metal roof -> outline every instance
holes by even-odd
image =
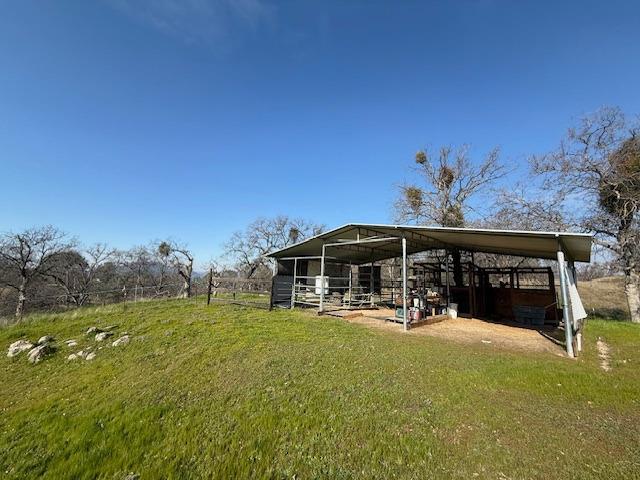
[[[456,248],[469,251],[548,259],[555,259],[560,245],[567,256],[575,261],[590,262],[593,235],[589,234],[558,232],[503,230],[396,225],[351,223],[323,233],[285,248],[271,252],[266,256],[279,259],[294,257],[319,257],[322,253],[322,244],[326,245],[326,256],[336,261],[358,264],[398,257],[403,254],[400,239],[404,236],[407,240],[407,253],[411,254],[433,249]]]

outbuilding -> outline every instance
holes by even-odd
[[[593,235],[566,232],[528,231],[351,223],[323,233],[269,254],[276,261],[271,300],[273,306],[292,308],[296,306],[316,308],[320,314],[366,308],[390,308],[393,313],[387,320],[400,322],[405,330],[422,323],[427,323],[451,316],[479,318],[531,328],[558,325],[564,329],[567,355],[574,356],[581,350],[582,325],[586,314],[576,288],[575,262],[590,262]]]

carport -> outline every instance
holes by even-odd
[[[323,233],[267,255],[277,261],[272,300],[273,305],[317,307],[319,314],[325,313],[329,307],[344,309],[370,307],[383,303],[398,307],[398,318],[406,331],[421,313],[425,317],[452,313],[453,299],[468,299],[470,312],[486,306],[485,299],[510,299],[521,304],[508,304],[516,319],[542,311],[546,319],[559,310],[564,325],[567,354],[573,357],[581,348],[581,326],[586,315],[576,289],[575,262],[590,262],[592,235],[564,232],[525,231],[352,223]],[[475,253],[482,253],[550,260],[555,261],[559,280],[559,293],[557,300],[552,268],[489,268],[475,266],[473,257]],[[451,270],[452,257],[458,254],[458,269],[460,264],[460,251],[469,257],[466,274],[468,286],[464,286],[460,280],[460,272]],[[392,278],[385,287],[380,274],[381,262],[393,260],[400,279]],[[521,276],[542,277],[548,277],[547,291],[537,288],[524,288],[520,281]],[[438,256],[439,262],[421,263],[414,259],[430,251]],[[497,286],[486,279],[502,275],[506,279]],[[549,305],[535,305],[550,298],[555,298]],[[358,277],[353,276],[354,268],[358,268]],[[415,260],[409,265],[409,256]],[[457,274],[456,282],[451,278]]]

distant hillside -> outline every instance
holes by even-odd
[[[593,317],[607,318],[619,320],[629,320],[628,306],[624,294],[624,280],[622,276],[613,276],[600,278],[589,281],[578,281],[578,289],[587,312]]]

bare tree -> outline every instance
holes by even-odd
[[[29,288],[36,278],[46,275],[55,265],[54,259],[60,254],[72,248],[73,244],[64,233],[51,226],[47,226],[39,228],[31,228],[19,233],[6,233],[0,239],[0,257],[2,261],[3,268],[1,280],[4,285],[17,291],[18,297],[15,312],[17,318],[22,317],[29,292]]]
[[[187,298],[191,297],[192,281],[193,268],[194,258],[191,252],[183,245],[171,240],[161,242],[158,247],[158,251],[162,256],[171,257],[173,265],[183,282],[180,297]]]
[[[537,224],[550,225],[565,229],[571,228],[594,233],[597,245],[611,253],[620,264],[625,278],[625,292],[632,322],[640,322],[640,232],[638,223],[640,203],[640,121],[630,122],[619,108],[605,107],[593,114],[583,118],[571,129],[555,151],[531,159],[532,172],[542,179],[538,189],[531,189],[523,194],[505,193],[505,209],[521,218],[526,218]]]
[[[102,243],[96,243],[83,251],[69,250],[59,253],[53,261],[53,266],[43,274],[54,280],[64,291],[66,297],[77,306],[84,305],[97,279],[97,275],[101,267],[114,258],[115,251]]]
[[[224,246],[225,256],[233,260],[239,269],[243,271],[246,278],[252,278],[259,270],[269,271],[269,262],[263,256],[271,251],[282,248],[318,234],[322,231],[323,226],[301,219],[293,219],[286,216],[278,216],[273,218],[260,218],[251,223],[244,231],[234,233],[231,238]]]
[[[420,183],[403,185],[400,189],[400,196],[396,202],[397,217],[399,221],[448,227],[462,227],[466,225],[468,215],[473,209],[471,202],[474,198],[486,193],[498,180],[507,174],[507,169],[500,161],[498,147],[491,150],[481,162],[472,162],[467,144],[455,149],[449,146],[442,147],[436,157],[426,150],[418,151],[415,157],[415,170],[421,181]],[[457,286],[463,283],[460,253],[457,249],[452,249],[452,256],[454,271],[454,280]]]

